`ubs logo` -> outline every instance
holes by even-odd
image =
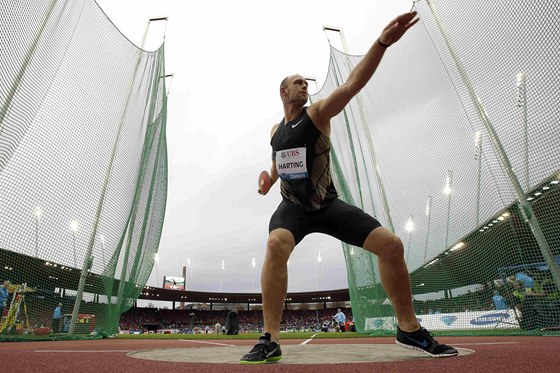
[[[288,157],[296,157],[300,155],[300,153],[299,149],[291,149],[289,150],[281,151],[280,156],[282,159]]]

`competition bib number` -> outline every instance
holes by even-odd
[[[287,149],[276,152],[276,166],[279,177],[284,180],[295,180],[309,177],[307,168],[306,157],[306,150],[305,146],[300,148]]]

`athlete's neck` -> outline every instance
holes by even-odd
[[[288,105],[284,107],[284,115],[285,123],[287,123],[297,118],[301,113],[304,107],[305,106],[296,105],[298,106],[292,105]]]

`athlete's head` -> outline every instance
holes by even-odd
[[[308,92],[307,90],[308,84],[304,77],[298,74],[294,74],[289,76],[282,80],[280,87],[280,92],[281,98],[284,104],[299,104],[303,106],[307,103],[308,97]]]

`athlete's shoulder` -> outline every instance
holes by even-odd
[[[325,100],[320,100],[315,102],[308,107],[306,111],[307,114],[316,128],[322,133],[327,136],[330,136],[330,119],[326,119],[321,115],[321,111]]]
[[[274,136],[280,124],[281,123],[277,123],[273,125],[270,133],[270,138],[272,139]]]

